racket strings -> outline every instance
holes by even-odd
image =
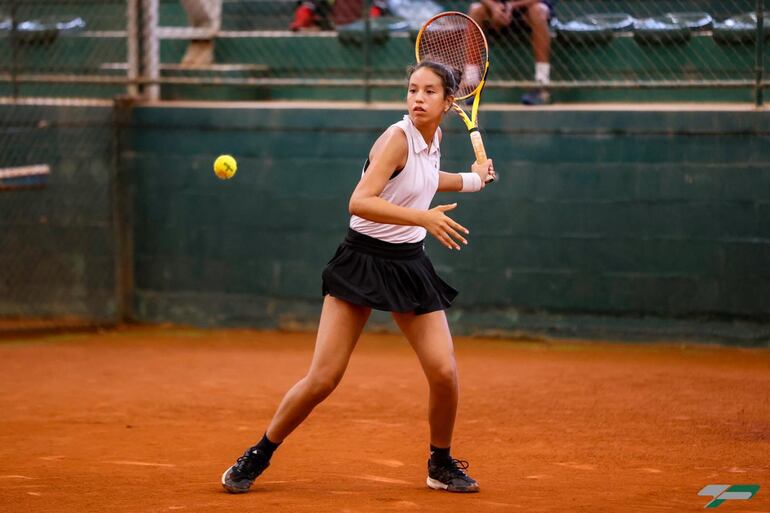
[[[482,79],[488,56],[486,42],[483,34],[477,25],[471,20],[458,14],[437,17],[424,28],[418,49],[418,56],[420,61],[431,60],[445,65],[462,74],[460,83],[455,95],[458,99],[468,96],[475,91]]]

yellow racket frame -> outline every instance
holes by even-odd
[[[487,57],[484,68],[481,80],[476,88],[469,93],[461,97],[457,97],[453,103],[452,108],[458,115],[464,123],[469,133],[477,164],[481,164],[488,160],[483,141],[478,126],[478,111],[481,93],[485,84],[489,67],[489,50],[487,41],[483,31],[475,21],[465,14],[457,11],[446,11],[438,14],[429,19],[421,28],[417,36],[415,44],[415,51],[416,63],[421,61],[419,52],[420,44],[424,33],[427,27],[436,20],[443,17],[453,15],[460,15],[475,25],[481,35],[485,48]],[[469,98],[474,95],[470,118],[465,111],[457,102],[459,100],[464,100]]]

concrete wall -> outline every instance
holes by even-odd
[[[440,273],[462,292],[450,315],[458,332],[512,332],[630,338],[697,338],[760,343],[767,340],[770,315],[770,174],[770,115],[740,107],[733,110],[664,111],[572,110],[553,111],[487,110],[482,113],[489,154],[494,157],[502,180],[479,195],[439,195],[436,202],[461,202],[455,217],[471,229],[471,245],[459,253],[449,253],[430,240],[427,247]],[[320,271],[346,231],[347,201],[369,147],[383,128],[401,117],[400,106],[380,109],[226,108],[137,108],[124,161],[136,178],[135,247],[136,315],[139,320],[181,322],[204,325],[314,326],[320,306]],[[464,170],[470,162],[471,148],[456,119],[447,119],[443,169]],[[210,164],[219,153],[232,153],[240,162],[235,179],[224,183],[213,176]]]

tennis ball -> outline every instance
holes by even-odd
[[[217,177],[224,180],[232,178],[235,174],[237,169],[237,161],[230,155],[221,155],[214,161],[214,171]]]

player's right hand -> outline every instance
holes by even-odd
[[[467,245],[467,241],[461,233],[466,235],[470,232],[464,227],[446,215],[445,212],[452,210],[457,207],[457,203],[447,205],[439,205],[425,212],[422,219],[422,226],[442,244],[449,249],[453,249],[460,250],[461,248],[458,242]]]
[[[496,176],[493,165],[492,159],[489,159],[485,162],[480,164],[474,162],[471,167],[472,172],[476,173],[481,178],[482,188],[483,189],[485,185],[489,183],[490,180],[495,180]]]

